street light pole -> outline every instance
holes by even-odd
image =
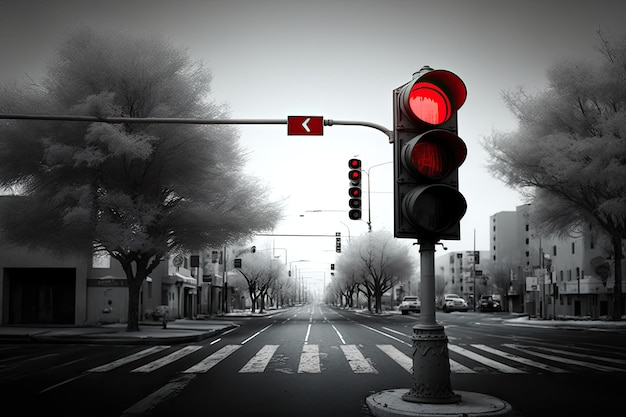
[[[380,164],[374,165],[367,169],[366,173],[368,178],[367,179],[368,188],[367,192],[368,196],[367,198],[368,202],[368,232],[372,232],[371,219],[371,206],[370,177],[371,179],[370,171],[372,168],[384,165],[393,163],[393,161],[389,161],[389,162],[382,163]]]

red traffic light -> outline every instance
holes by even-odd
[[[356,184],[360,183],[362,176],[362,174],[360,170],[350,170],[349,173],[349,178],[352,183],[356,185]]]
[[[456,135],[446,130],[434,129],[426,132],[408,141],[402,150],[401,157],[402,162],[405,168],[416,174],[432,179],[437,179],[444,178],[461,165],[465,160],[467,153],[467,149],[465,143]]]
[[[361,198],[362,195],[361,190],[359,187],[353,187],[349,188],[349,196],[352,198]]]
[[[360,169],[361,167],[361,160],[359,159],[354,158],[349,160],[349,168],[352,169]]]
[[[464,82],[452,72],[444,70],[435,70],[425,67],[419,72],[414,75],[414,80],[404,88],[400,96],[400,106],[403,113],[415,122],[420,122],[432,125],[437,125],[447,122],[464,103],[467,96],[467,92]]]

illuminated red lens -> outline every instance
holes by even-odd
[[[359,169],[361,166],[361,161],[358,159],[350,159],[349,162],[349,168],[354,169]]]
[[[411,163],[417,170],[420,174],[430,178],[439,178],[448,174],[450,167],[446,150],[439,146],[431,142],[426,141],[422,141],[416,143],[413,147],[410,155]]]
[[[449,120],[452,114],[452,110],[450,100],[446,93],[437,85],[427,81],[421,81],[413,85],[409,94],[408,103],[410,110],[415,117],[427,123],[435,125],[443,123]]]
[[[360,198],[361,196],[361,189],[357,187],[352,187],[349,189],[349,193],[350,197],[356,198]]]
[[[355,182],[360,181],[361,177],[361,172],[357,170],[353,170],[349,172],[349,178],[350,180]]]

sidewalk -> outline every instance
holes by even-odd
[[[189,343],[198,341],[221,334],[239,326],[235,323],[227,320],[201,320],[179,319],[167,323],[167,328],[163,328],[161,322],[140,322],[140,332],[127,332],[125,323],[108,324],[96,327],[66,327],[22,326],[18,327],[10,326],[0,326],[0,342],[80,343],[101,344],[168,344]]]

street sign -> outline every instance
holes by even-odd
[[[288,116],[288,135],[323,135],[323,116]]]

